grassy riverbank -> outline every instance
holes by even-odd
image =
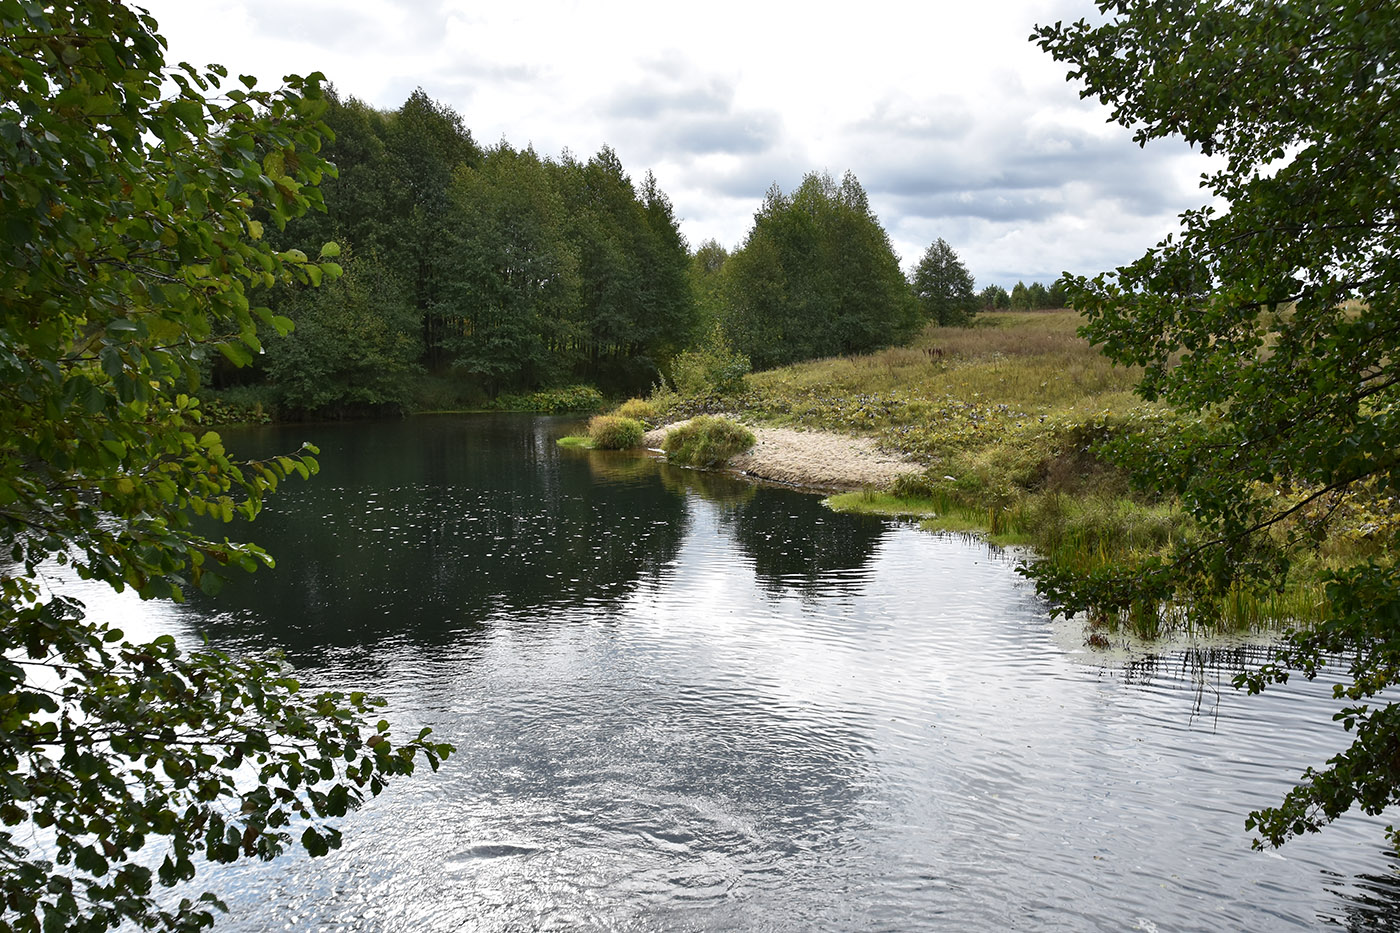
[[[650,400],[673,418],[704,411],[731,411],[755,422],[866,435],[919,464],[887,489],[842,494],[827,501],[837,510],[919,517],[932,530],[982,533],[995,543],[1031,546],[1039,559],[1080,570],[1132,565],[1192,539],[1197,529],[1170,496],[1130,487],[1126,476],[1097,453],[1099,443],[1127,432],[1168,430],[1174,417],[1170,411],[1143,403],[1131,393],[1138,373],[1111,364],[1075,333],[1080,319],[1071,311],[986,314],[966,328],[929,328],[912,345],[861,356],[824,359],[750,375],[741,393],[684,396],[662,390]],[[1331,536],[1310,553],[1296,555],[1291,582],[1283,592],[1238,591],[1192,607],[1138,607],[1132,612],[1094,617],[1091,641],[1123,628],[1148,638],[1170,629],[1199,627],[1206,618],[1214,630],[1237,631],[1315,619],[1323,602],[1320,574],[1337,559],[1367,547],[1364,534],[1356,533],[1374,513],[1353,502],[1356,521],[1335,523]]]

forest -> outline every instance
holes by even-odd
[[[1063,282],[976,289],[970,273],[944,239],[932,244],[908,279],[857,177],[809,173],[791,193],[771,186],[743,243],[732,251],[712,240],[690,248],[669,200],[650,171],[636,184],[610,147],[585,160],[565,151],[557,160],[504,142],[481,147],[458,113],[419,89],[392,112],[328,91],[322,155],[337,168],[319,184],[325,208],[265,229],[271,245],[281,251],[334,241],[342,275],[319,282],[277,284],[267,299],[275,313],[296,325],[287,339],[269,340],[249,367],[221,358],[208,365],[207,382],[228,411],[313,419],[480,407],[558,387],[585,387],[535,406],[585,407],[601,395],[634,394],[702,372],[745,372],[819,357],[865,352],[905,341],[927,323],[959,324],[981,309],[1034,309],[1064,306]]]

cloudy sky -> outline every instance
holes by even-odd
[[[480,143],[532,144],[540,154],[588,156],[611,144],[636,181],[650,169],[671,198],[692,247],[711,237],[731,248],[741,243],[770,184],[793,190],[808,171],[855,172],[907,269],[938,236],[949,241],[981,285],[1053,280],[1062,270],[1093,273],[1130,261],[1175,228],[1177,214],[1206,200],[1197,183],[1205,162],[1181,143],[1158,143],[1140,150],[1096,101],[1081,101],[1061,66],[1026,40],[1034,24],[1095,15],[1090,0],[1012,0],[833,3],[712,0],[698,4],[556,0],[220,0],[135,0],[156,15],[173,61],[216,62],[275,87],[283,74],[321,71],[345,94],[389,110],[400,105],[416,86],[457,111]]]

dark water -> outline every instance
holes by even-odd
[[[1009,559],[976,542],[826,511],[816,497],[668,467],[629,456],[558,450],[553,439],[568,425],[548,418],[476,417],[248,432],[229,439],[248,454],[288,450],[309,439],[323,448],[321,477],[287,486],[252,530],[281,562],[201,605],[152,607],[86,594],[136,635],[159,629],[233,648],[283,648],[311,685],[366,688],[384,695],[404,731],[428,723],[459,749],[440,772],[407,780],[344,823],[346,847],[328,857],[211,869],[201,877],[231,903],[221,930],[1156,930],[1396,929],[1400,888],[1378,821],[1353,817],[1277,853],[1252,853],[1242,822],[1249,809],[1275,802],[1298,772],[1341,747],[1326,684],[1299,683],[1254,699],[1231,690],[1230,676],[1264,649],[1233,646],[1133,658],[1092,655],[1073,626],[1053,622]]]

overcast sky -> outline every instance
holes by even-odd
[[[1061,66],[1026,40],[1034,24],[1095,15],[1089,0],[1012,0],[832,3],[711,0],[702,3],[432,0],[133,0],[153,12],[170,44],[170,61],[217,62],[275,88],[284,74],[321,71],[345,94],[385,109],[397,108],[417,86],[457,111],[482,145],[502,140],[555,157],[566,148],[583,159],[611,144],[636,182],[650,169],[671,199],[692,248],[710,237],[731,248],[741,243],[770,184],[790,192],[810,170],[857,174],[907,270],[938,236],[951,244],[981,285],[1053,280],[1062,270],[1096,273],[1132,260],[1176,227],[1176,215],[1207,200],[1197,183],[1205,161],[1176,141],[1139,149],[1096,101],[1081,101]]]

